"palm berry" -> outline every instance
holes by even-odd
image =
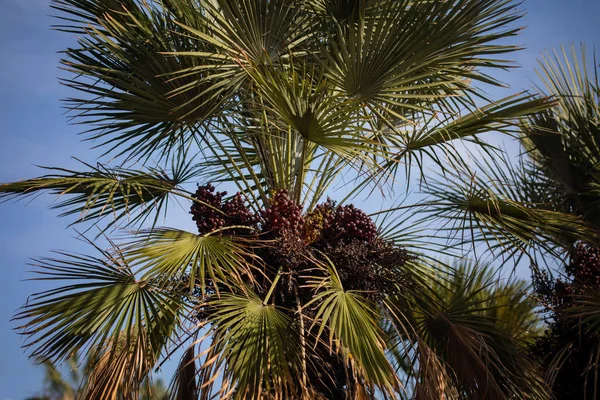
[[[567,273],[574,277],[573,282],[580,291],[587,289],[596,288],[600,287],[600,249],[590,246],[586,246],[582,243],[578,243],[573,251],[571,255],[571,262],[566,268]]]
[[[262,211],[262,215],[264,222],[264,230],[274,235],[277,235],[284,231],[286,231],[297,236],[301,236],[304,230],[304,219],[302,215],[302,207],[290,199],[286,190],[279,190],[274,193],[270,200],[268,209]]]
[[[223,198],[228,192],[215,192],[215,187],[209,183],[202,186],[198,186],[197,190],[193,197],[199,201],[192,204],[190,213],[194,216],[192,218],[196,223],[197,228],[200,234],[205,234],[224,227],[226,224],[225,216],[221,209]]]
[[[369,242],[373,241],[377,235],[377,227],[369,216],[361,210],[352,205],[345,206],[337,206],[334,211],[329,213],[325,221],[323,232],[323,238],[328,242],[340,240],[347,242],[355,239],[360,241]]]
[[[235,196],[228,200],[223,205],[222,210],[225,215],[226,222],[226,226],[243,226],[256,229],[256,225],[260,221],[257,215],[249,210],[245,203],[243,196],[239,192]],[[238,228],[233,230],[232,233],[248,233],[248,230]]]

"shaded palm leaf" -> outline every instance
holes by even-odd
[[[404,296],[389,301],[394,316],[403,315],[410,321],[415,332],[407,332],[408,338],[402,338],[403,329],[397,329],[400,343],[408,340],[418,347],[421,358],[426,354],[432,369],[442,380],[438,383],[450,398],[471,398],[502,399],[513,396],[523,396],[527,398],[539,398],[545,395],[545,387],[538,374],[536,364],[525,356],[525,346],[538,328],[539,322],[536,315],[534,302],[526,298],[527,292],[523,282],[512,280],[499,283],[489,267],[462,266],[447,276],[433,277],[433,281],[414,287],[414,297]],[[417,385],[420,379],[436,379],[427,375],[428,371],[419,371],[419,367]],[[522,389],[525,382],[530,386],[527,392]],[[406,324],[396,318],[394,324]],[[441,367],[447,371],[436,371]],[[415,374],[409,369],[408,374]]]
[[[95,358],[92,362],[93,367],[82,391],[77,397],[83,400],[104,399],[139,400],[141,383],[150,375],[159,355],[152,347],[148,337],[135,333],[129,336],[126,332],[122,332],[120,337],[113,338],[95,350]]]
[[[127,224],[143,223],[153,212],[158,219],[160,211],[166,207],[170,194],[191,198],[178,186],[194,174],[188,171],[175,170],[172,176],[158,169],[148,169],[144,171],[121,168],[112,168],[101,165],[94,167],[87,165],[90,171],[81,172],[59,168],[45,168],[57,172],[37,178],[0,185],[0,198],[7,198],[28,196],[44,190],[60,196],[69,195],[73,197],[58,202],[52,207],[65,209],[61,216],[79,214],[76,222],[95,220],[113,214],[113,221],[109,222],[108,228],[122,219],[129,218]]]
[[[600,238],[596,230],[579,217],[570,213],[555,211],[544,205],[514,199],[501,193],[501,182],[490,179],[483,173],[479,175],[467,169],[461,174],[447,175],[447,183],[436,182],[429,184],[425,191],[433,197],[427,204],[427,220],[440,218],[450,225],[441,229],[445,232],[452,231],[454,238],[459,240],[459,243],[470,243],[483,242],[492,251],[498,250],[510,252],[515,255],[532,248],[540,248],[552,254],[559,254],[564,244],[578,240],[598,242]],[[498,173],[499,169],[494,169],[492,173]]]
[[[175,23],[173,15],[155,3],[131,1],[114,3],[113,8],[96,2],[66,1],[60,0],[57,7],[62,11],[77,16],[83,14],[96,23],[92,27],[82,28],[86,34],[79,41],[80,48],[66,51],[67,57],[63,62],[67,70],[76,74],[77,78],[65,80],[65,84],[89,96],[82,98],[71,98],[66,101],[76,117],[93,127],[87,132],[89,138],[109,147],[107,153],[114,151],[128,157],[144,157],[156,152],[160,155],[168,154],[173,149],[186,144],[191,138],[189,126],[210,119],[221,112],[230,92],[236,87],[231,80],[226,87],[221,83],[211,81],[206,75],[206,69],[216,69],[215,60],[207,60],[209,66],[198,71],[174,78],[173,74],[184,70],[188,71],[199,64],[196,58],[174,57],[164,53],[209,47],[201,41],[192,41],[181,35],[186,31]]]
[[[508,66],[506,62],[486,57],[515,50],[515,47],[492,44],[497,39],[514,36],[518,30],[507,26],[518,18],[519,14],[510,2],[488,0],[478,1],[458,0],[445,2],[404,0],[375,2],[372,6],[377,12],[366,13],[362,8],[358,24],[348,24],[345,31],[341,30],[324,53],[328,58],[330,69],[329,76],[346,95],[354,96],[384,110],[391,117],[401,120],[407,119],[402,112],[395,111],[392,107],[397,106],[404,111],[429,109],[429,104],[464,90],[469,91],[471,79],[498,84],[495,80],[477,72],[475,68],[483,66],[504,68]]]

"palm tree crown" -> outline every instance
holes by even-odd
[[[503,43],[518,33],[520,12],[511,0],[52,0],[62,22],[57,28],[77,35],[77,47],[66,49],[62,66],[72,74],[63,82],[81,94],[66,100],[75,120],[87,127],[84,134],[114,161],[76,171],[54,168],[45,176],[0,186],[1,197],[26,196],[43,190],[66,197],[55,205],[78,223],[91,220],[106,237],[117,228],[129,228],[125,239],[111,240],[109,251],[89,240],[94,256],[59,252],[56,257],[37,260],[42,278],[65,284],[37,295],[17,315],[34,359],[61,362],[79,350],[96,354],[83,397],[93,399],[137,398],[140,386],[164,357],[181,348],[184,354],[170,390],[173,398],[464,398],[484,399],[543,398],[546,392],[535,365],[522,351],[536,325],[521,282],[493,286],[487,269],[468,268],[448,269],[425,255],[427,239],[394,218],[393,211],[379,213],[381,226],[349,200],[379,190],[390,194],[400,181],[410,184],[412,170],[425,180],[426,163],[451,180],[461,160],[453,145],[465,138],[480,144],[477,135],[488,131],[515,132],[520,124],[553,104],[549,98],[520,93],[492,103],[478,85],[501,85],[488,71],[513,67],[503,56],[518,48]],[[172,201],[188,202],[198,233],[156,226]],[[576,239],[587,233],[577,222],[560,213],[553,226],[570,227]],[[338,202],[329,199],[334,184],[352,182]],[[493,209],[494,199],[489,197],[467,203],[483,212]],[[499,201],[518,216],[529,215],[520,204]],[[236,188],[233,197],[218,191],[214,185]],[[454,202],[435,217],[452,212]],[[202,184],[190,191],[188,183]]]

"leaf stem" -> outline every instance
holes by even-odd
[[[263,301],[263,305],[267,305],[268,302],[279,280],[281,276],[281,274],[282,268],[280,267],[274,280],[264,300]]]

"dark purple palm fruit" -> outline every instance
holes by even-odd
[[[576,285],[582,286],[582,289],[596,287],[594,288],[600,287],[600,249],[595,247],[587,246],[580,242],[576,246],[574,250],[571,254],[571,262],[566,268],[567,273],[574,277],[573,283]]]
[[[222,211],[224,212],[226,220],[226,226],[243,226],[255,229],[259,220],[257,215],[249,210],[249,208],[245,205],[245,201],[243,197],[240,193],[238,193],[223,204]],[[251,230],[240,228],[232,229],[233,233],[246,234],[251,232]]]
[[[266,210],[262,211],[262,215],[264,222],[264,231],[277,235],[284,231],[291,235],[302,236],[304,229],[304,219],[302,215],[302,207],[290,199],[286,190],[279,190],[274,193],[269,202],[269,206]]]
[[[334,212],[328,214],[323,231],[323,239],[328,242],[341,241],[339,240],[348,241],[355,240],[367,242],[372,242],[377,237],[377,227],[369,216],[361,210],[352,205],[340,206],[336,207]]]
[[[197,227],[200,234],[205,234],[224,227],[226,224],[226,215],[221,211],[223,198],[228,192],[214,192],[216,188],[209,183],[202,186],[198,186],[196,193],[192,197],[202,202],[194,202],[191,207],[190,213],[192,214]]]
[[[394,245],[393,241],[387,241],[379,238],[369,242],[354,239],[350,241],[339,241],[335,245],[326,247],[325,252],[336,267],[340,278],[345,289],[361,291],[368,298],[375,301],[382,300],[385,296],[397,293],[409,285],[409,278],[402,268],[410,258],[406,250]]]

